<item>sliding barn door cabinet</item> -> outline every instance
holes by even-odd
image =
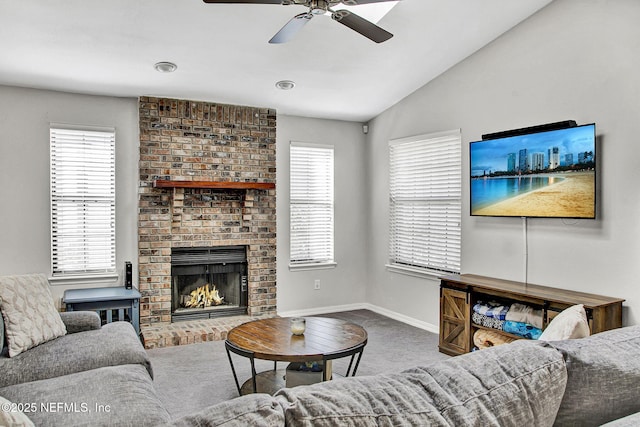
[[[622,299],[538,285],[469,274],[441,276],[440,303],[439,351],[454,356],[469,352],[473,349],[473,334],[479,329],[491,329],[473,323],[471,319],[474,305],[479,301],[497,301],[505,304],[522,303],[543,310],[543,329],[561,311],[573,305],[583,304],[588,318],[591,333],[593,334],[622,326]],[[491,330],[513,338],[524,339],[524,338],[501,331],[492,328]]]

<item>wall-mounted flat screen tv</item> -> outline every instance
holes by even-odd
[[[561,129],[470,142],[470,203],[472,216],[529,217],[556,218],[577,218],[594,219],[596,215],[596,146],[595,123]]]

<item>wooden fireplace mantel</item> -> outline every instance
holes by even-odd
[[[188,188],[211,189],[227,189],[244,190],[253,189],[266,190],[275,188],[275,183],[249,182],[236,182],[228,181],[224,182],[216,181],[193,181],[171,180],[154,180],[153,185],[154,188]]]

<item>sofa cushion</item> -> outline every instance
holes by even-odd
[[[47,278],[42,274],[29,274],[31,275],[0,276],[0,306],[5,325],[5,331],[10,357],[13,357],[28,349],[58,337],[66,334],[66,329],[54,305]]]
[[[0,358],[0,387],[25,382],[55,377],[106,366],[111,366],[127,364],[139,364],[144,366],[151,376],[152,371],[149,359],[131,324],[127,322],[114,322],[105,325],[100,329],[66,335],[40,345],[11,358]]]
[[[211,406],[195,414],[182,417],[174,421],[170,425],[176,427],[216,427],[220,426],[231,427],[243,427],[247,426],[260,427],[285,426],[284,414],[282,408],[273,397],[267,394],[253,394],[234,399]]]
[[[140,365],[121,365],[101,368],[49,379],[14,385],[0,389],[0,394],[14,402],[27,402],[34,405],[35,411],[29,411],[29,417],[38,427],[55,426],[157,426],[170,422],[170,417],[157,396],[151,379],[145,368]]]
[[[640,325],[599,333],[582,339],[553,342],[548,343],[563,354],[566,361],[568,375],[567,388],[557,418],[557,425],[570,425],[578,423],[582,426],[599,425],[640,411]]]
[[[28,409],[30,408],[25,408],[23,403],[19,404],[8,400],[0,396],[0,426],[11,427],[35,427],[33,423],[21,409]]]
[[[590,335],[590,330],[585,310],[583,304],[579,304],[570,307],[564,310],[553,319],[542,333],[538,339],[546,341],[551,341],[582,338],[586,337]]]
[[[454,426],[471,425],[552,426],[566,385],[566,370],[561,354],[542,343],[520,341],[460,356],[431,365],[406,371],[402,373],[340,379],[313,385],[280,390],[275,396],[283,407],[287,424],[298,426],[340,426],[407,425]]]

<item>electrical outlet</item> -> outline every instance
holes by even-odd
[[[314,288],[315,290],[319,290],[320,288],[320,280],[315,280],[314,283]]]

